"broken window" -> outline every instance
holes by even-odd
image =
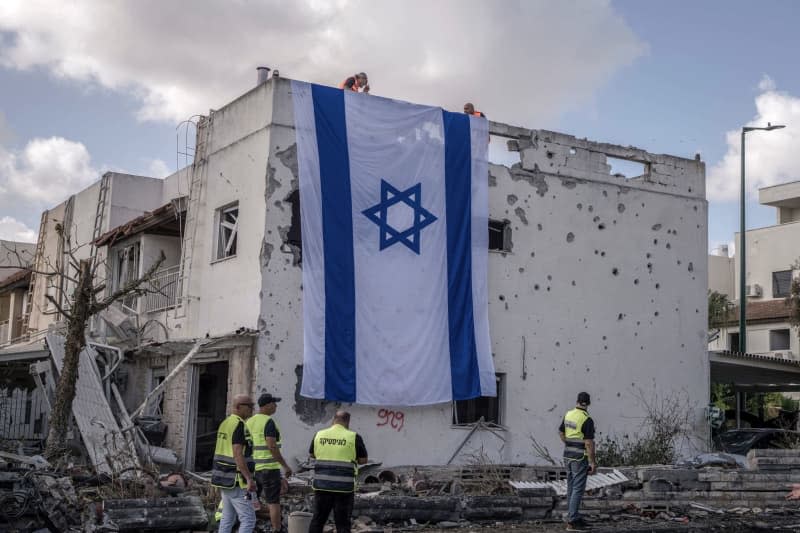
[[[477,423],[482,417],[485,423],[501,424],[500,404],[503,394],[504,374],[496,374],[496,379],[497,397],[480,397],[468,400],[453,401],[453,425],[467,425]]]
[[[770,330],[769,335],[770,351],[790,350],[790,329],[779,329],[777,330]]]
[[[510,221],[506,220],[497,220],[489,219],[489,250],[504,252],[511,252],[511,230]]]
[[[162,367],[153,367],[151,370],[151,382],[148,394],[157,388],[166,378],[166,367],[160,366]],[[148,402],[148,415],[159,416],[163,415],[164,399],[164,391],[162,390],[157,397],[155,401]]]
[[[789,296],[791,287],[792,277],[792,270],[776,271],[772,273],[772,286],[773,298],[785,298]]]
[[[237,251],[238,229],[238,219],[239,213],[238,202],[217,209],[216,214],[216,242],[214,259],[219,260],[236,256]]]
[[[140,250],[139,243],[137,242],[117,250],[114,265],[114,291],[119,290],[138,278],[139,274],[139,264]],[[125,307],[134,308],[137,297],[136,295],[129,295],[122,299],[122,303]]]

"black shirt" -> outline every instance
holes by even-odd
[[[233,433],[232,438],[232,444],[239,444],[245,446],[247,445],[247,441],[245,435],[245,423],[240,421],[236,427]]]
[[[359,434],[356,434],[356,459],[364,459],[368,458],[368,454],[364,442],[362,438]],[[312,439],[309,449],[309,454],[313,456],[314,454],[314,439]]]
[[[582,426],[582,431],[584,436],[584,440],[591,440],[595,438],[595,426],[592,418],[588,417],[585,421]],[[565,427],[563,417],[559,429],[559,433],[565,433]]]
[[[267,438],[275,438],[276,442],[280,440],[280,433],[274,421],[270,419],[265,426],[264,435]]]

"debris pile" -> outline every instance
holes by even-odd
[[[191,485],[181,474],[160,475],[141,469],[121,475],[96,475],[86,466],[71,464],[57,468],[41,457],[0,452],[0,525],[0,531],[29,532],[44,530],[53,532],[86,531],[95,532],[204,530],[208,523],[207,511],[208,491],[203,483]]]
[[[723,524],[733,528],[780,527],[799,521],[797,502],[785,500],[793,484],[800,483],[800,450],[754,450],[743,460],[724,466],[654,466],[605,470],[583,501],[583,512],[601,530],[699,528]],[[10,531],[84,531],[97,532],[205,530],[214,528],[213,515],[219,497],[203,476],[189,472],[160,474],[140,468],[125,475],[95,475],[90,469],[73,464],[58,469],[40,457],[0,452],[0,519],[8,523]],[[421,529],[438,530],[464,528],[479,532],[483,528],[545,531],[562,521],[567,507],[561,490],[566,472],[562,468],[519,465],[483,465],[432,467],[409,466],[384,469],[377,462],[362,469],[354,506],[354,531],[362,533]],[[285,518],[295,511],[310,511],[313,507],[309,465],[290,479],[290,490],[282,499]],[[260,515],[262,525],[269,519]]]

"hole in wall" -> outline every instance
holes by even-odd
[[[508,143],[509,139],[505,137],[494,135],[490,135],[488,154],[488,159],[489,163],[511,167],[516,164],[521,164],[521,155],[519,151],[515,151],[509,150]]]
[[[610,167],[610,174],[614,176],[621,177],[627,179],[635,179],[649,173],[649,165],[646,163],[607,156],[606,158],[606,162]]]

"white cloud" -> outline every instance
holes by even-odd
[[[37,238],[37,235],[35,231],[16,219],[8,216],[0,217],[0,240],[23,242],[36,242]]]
[[[776,90],[776,85],[773,79],[769,76],[765,74],[760,81],[758,87],[759,91],[764,92],[772,91]]]
[[[759,188],[789,181],[800,179],[800,160],[795,156],[800,143],[800,98],[777,90],[771,78],[765,76],[758,85],[762,92],[755,98],[756,116],[744,126],[764,127],[769,123],[786,125],[785,129],[769,131],[754,131],[746,135],[746,185],[748,196],[754,196]],[[712,201],[730,201],[739,198],[741,165],[741,129],[726,132],[727,151],[723,158],[709,169],[707,183],[707,198]]]
[[[155,178],[163,178],[167,176],[173,172],[163,160],[159,159],[151,159],[147,167],[147,176]]]
[[[256,65],[279,68],[283,76],[336,85],[345,77],[363,69],[369,73],[373,93],[458,109],[469,99],[492,118],[531,127],[581,103],[616,72],[646,52],[646,48],[607,0],[547,2],[458,0],[386,2],[368,0],[227,2],[196,0],[191,3],[139,0],[135,2],[3,0],[0,4],[0,31],[9,35],[0,41],[0,65],[16,69],[46,68],[54,75],[133,94],[140,101],[139,119],[177,121],[222,105],[254,85]]]
[[[81,190],[99,178],[99,172],[92,167],[89,153],[84,144],[57,137],[31,139],[21,151],[10,151],[0,146],[0,191],[22,201],[28,202],[37,207],[50,207],[62,201],[72,194]]]

